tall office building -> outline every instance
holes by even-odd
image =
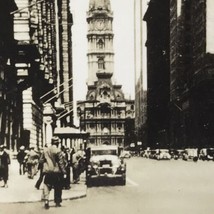
[[[147,25],[147,40],[146,44],[147,50],[147,103],[147,136],[148,146],[152,148],[165,148],[169,146],[168,130],[169,124],[169,108],[168,108],[170,88],[169,86],[170,82],[169,53],[169,26],[170,22],[169,11],[169,6],[170,0],[151,0],[149,3],[148,8],[144,16],[144,20],[146,21]]]
[[[146,64],[147,66],[146,55],[146,27],[143,21],[143,15],[147,8],[147,1],[143,0],[135,0],[134,3],[134,51],[135,79],[135,126],[137,141],[142,143],[143,148],[147,147],[147,138],[146,140],[147,132],[146,126],[147,116],[147,103],[146,99],[147,93],[147,82],[146,84],[147,75],[146,73],[147,69]]]
[[[174,25],[171,26],[171,32],[172,36],[171,41],[171,47],[178,49],[177,54],[172,53],[171,62],[171,74],[172,78],[171,91],[171,100],[177,109],[177,115],[178,119],[171,125],[172,141],[174,145],[178,145],[186,147],[213,147],[213,124],[214,118],[212,110],[214,97],[213,88],[214,79],[213,78],[214,63],[213,58],[214,51],[213,38],[214,34],[212,29],[213,21],[213,15],[214,3],[210,0],[204,0],[195,2],[191,0],[187,1],[180,0],[178,1],[171,1],[172,8],[171,13],[171,21],[174,21]],[[173,27],[177,25],[177,30]]]

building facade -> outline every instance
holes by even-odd
[[[169,146],[168,127],[169,129],[169,110],[168,106],[169,102],[170,86],[169,88],[170,80],[169,53],[169,25],[170,21],[169,12],[169,0],[151,0],[149,3],[148,8],[144,16],[144,20],[147,24],[147,39],[146,43],[147,51],[147,138],[148,146],[152,148],[165,148]]]
[[[213,131],[213,121],[214,119],[212,110],[214,97],[213,92],[213,55],[214,51],[213,38],[214,35],[212,29],[213,17],[211,12],[214,8],[214,3],[209,0],[203,0],[198,2],[178,0],[180,1],[171,1],[171,22],[175,22],[170,26],[171,36],[171,60],[170,64],[171,68],[171,104],[176,107],[174,110],[174,122],[171,123],[171,136],[173,146],[188,147],[195,147],[199,148],[208,147],[213,147]]]
[[[210,0],[202,0],[197,2],[190,0],[165,0],[161,1],[151,0],[147,11],[143,19],[147,22],[147,37],[148,77],[147,111],[148,141],[152,147],[163,147],[163,145],[169,148],[199,148],[213,147],[213,123],[214,119],[213,108],[214,92],[213,75],[214,67],[213,55],[214,51],[213,38],[214,34],[212,29],[213,21],[213,17],[212,12],[214,8],[214,3]],[[165,139],[165,143],[161,143],[160,139]]]
[[[146,11],[146,4],[145,0],[135,0],[134,3],[134,51],[135,79],[135,129],[136,137],[137,141],[142,143],[142,147],[145,148],[147,147],[147,130],[146,126],[147,116],[147,99],[146,70],[147,70],[146,65],[147,64],[146,57],[146,50],[145,46],[146,38],[146,27],[143,22],[143,12]]]
[[[170,5],[170,65],[170,105],[170,141],[171,147],[176,148],[182,148],[187,147],[191,144],[191,140],[189,135],[191,131],[191,121],[190,117],[191,113],[190,102],[190,93],[191,75],[193,58],[192,47],[192,42],[191,17],[191,1],[182,1],[171,1]]]
[[[87,36],[88,42],[88,82],[87,80],[88,90],[85,101],[78,101],[78,111],[80,118],[80,126],[83,131],[90,132],[89,143],[97,145],[102,144],[112,144],[122,146],[130,143],[125,141],[125,131],[128,124],[132,126],[129,131],[134,131],[134,101],[125,99],[121,85],[114,84],[113,76],[114,72],[114,59],[113,40],[114,36],[112,27],[113,21],[113,13],[111,9],[110,1],[89,0],[89,9],[87,13],[88,32]]]
[[[2,68],[1,75],[3,81],[1,85],[2,89],[1,122],[1,144],[5,144],[9,148],[16,150],[23,144],[26,148],[33,147],[40,148],[46,143],[50,142],[55,126],[71,126],[73,123],[73,99],[72,76],[72,50],[71,37],[72,15],[69,8],[70,0],[56,1],[17,0],[0,1],[2,11],[0,17],[1,28],[0,33],[0,43],[2,47],[0,49],[2,62],[0,63]]]
[[[0,144],[6,145],[7,149],[13,149],[17,141],[17,135],[16,124],[20,122],[17,119],[15,111],[17,104],[17,91],[16,76],[16,72],[13,60],[14,56],[13,50],[15,49],[16,45],[14,38],[13,29],[13,15],[10,14],[14,11],[17,10],[17,6],[14,0],[5,1],[1,0],[0,3],[0,63]]]

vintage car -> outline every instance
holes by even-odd
[[[170,151],[171,159],[178,160],[178,159],[182,159],[183,157],[184,150],[182,149],[171,149]]]
[[[120,157],[123,158],[131,158],[131,154],[130,151],[124,150],[123,152],[122,150]]]
[[[145,158],[149,158],[150,156],[151,150],[147,148],[148,149],[146,149],[142,151],[141,150],[140,156]]]
[[[204,160],[214,160],[214,148],[204,148],[200,150],[199,155],[199,159]]]
[[[151,150],[149,156],[150,159],[157,159],[158,153],[159,150],[157,149],[153,149],[155,150]]]
[[[171,156],[168,149],[159,149],[159,151],[157,155],[157,160],[170,160],[171,158]]]
[[[198,160],[198,149],[194,148],[188,148],[184,150],[183,155],[183,160],[189,161],[187,160],[193,160],[195,162],[199,161]]]
[[[118,182],[119,184],[124,185],[126,184],[126,164],[124,160],[124,158],[120,158],[120,150],[118,146],[106,145],[103,145],[99,146],[95,146],[88,148],[86,153],[87,157],[87,161],[86,180],[87,186],[91,186],[94,182],[100,183],[101,181],[104,185],[106,182],[114,180]]]

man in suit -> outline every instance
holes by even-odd
[[[9,154],[5,151],[5,147],[4,145],[0,145],[0,178],[3,179],[4,183],[3,187],[7,188],[8,187],[7,180],[8,182],[9,172],[10,157]]]
[[[63,179],[67,178],[66,177],[66,172],[64,159],[63,154],[60,148],[58,148],[59,144],[59,138],[55,137],[53,137],[51,141],[51,146],[44,150],[39,163],[43,163],[44,182],[43,197],[43,198],[45,202],[45,206],[44,204],[45,209],[49,209],[49,195],[52,188],[54,188],[54,201],[56,205],[56,207],[61,207],[62,197]]]

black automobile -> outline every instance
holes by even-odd
[[[205,160],[214,160],[214,148],[205,148],[201,149],[199,154],[199,158],[204,161]]]
[[[86,178],[87,186],[92,186],[94,182],[100,183],[104,184],[110,180],[115,180],[121,184],[121,185],[125,185],[126,183],[126,164],[124,160],[124,158],[120,158],[120,151],[118,147],[116,146],[106,145],[103,145],[99,146],[94,146],[89,148],[87,152],[87,157],[88,155]]]
[[[188,148],[184,150],[183,155],[183,160],[188,161],[189,160],[193,160],[195,162],[199,161],[198,160],[198,149],[196,148]]]

